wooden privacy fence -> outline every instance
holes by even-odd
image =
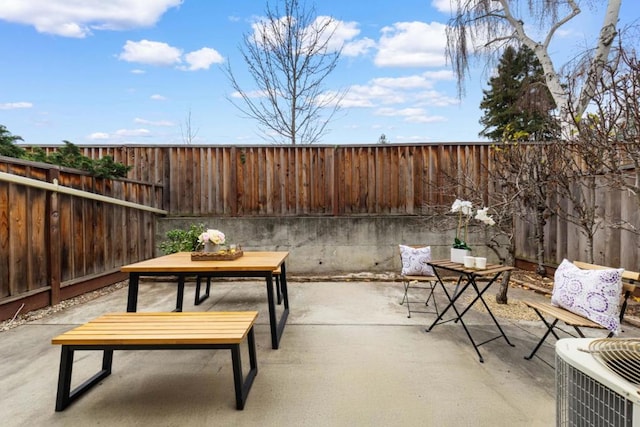
[[[4,167],[11,173],[51,181],[57,173],[60,183],[163,209],[171,216],[209,217],[310,216],[340,216],[421,215],[425,206],[449,206],[455,197],[463,194],[462,190],[451,186],[450,176],[474,182],[476,187],[489,192],[488,172],[492,167],[490,143],[439,143],[435,144],[351,146],[104,146],[80,147],[84,155],[95,159],[109,155],[116,161],[132,167],[127,180],[95,180],[89,177],[20,162]],[[130,208],[111,206],[69,196],[58,196],[60,207],[60,244],[50,228],[52,217],[50,192],[0,183],[0,209],[2,233],[1,298],[11,297],[16,292],[37,291],[57,280],[64,284],[99,270],[94,263],[104,265],[104,271],[153,253],[152,233],[153,215]],[[556,265],[563,257],[585,260],[585,238],[575,226],[550,215],[545,226],[545,262]],[[617,265],[636,270],[640,251],[638,236],[629,232],[603,228],[596,241],[596,264]],[[637,205],[628,194],[602,189],[597,198],[605,223],[623,219],[640,229]],[[536,250],[532,226],[518,218],[516,225],[517,257],[535,261]],[[20,265],[37,263],[36,268],[24,268],[17,278],[7,277],[5,260]],[[59,251],[60,260],[38,247],[44,238],[53,241],[52,252]],[[99,241],[106,236],[114,236],[114,242]],[[12,223],[11,238],[4,233]],[[47,147],[48,153],[58,147]],[[481,198],[489,201],[488,193]]]
[[[457,176],[462,181],[473,181],[476,187],[489,189],[487,171],[493,168],[490,143],[438,143],[430,144],[351,146],[160,146],[82,147],[83,153],[94,158],[109,155],[133,168],[128,177],[134,179],[149,180],[165,188],[164,208],[173,216],[287,216],[324,215],[342,216],[365,215],[421,215],[425,206],[447,206],[463,191],[452,188],[447,176]],[[545,226],[545,262],[555,265],[565,256],[575,259],[585,259],[585,239],[576,226],[550,215]],[[604,227],[596,239],[596,262],[608,265],[623,265],[635,270],[638,260],[638,237],[632,233]],[[632,196],[605,188],[600,191],[597,199],[605,223],[615,222],[617,218],[624,219],[640,228],[637,208]],[[516,230],[517,256],[535,261],[536,250],[532,226],[518,218]],[[488,193],[481,198],[489,201]]]
[[[162,214],[163,186],[127,180],[96,179],[81,172],[38,163],[0,157],[0,320],[12,315],[22,307],[24,311],[45,306],[111,283],[123,277],[119,270],[121,265],[152,257],[154,253],[155,215]]]
[[[424,205],[438,205],[450,203],[455,196],[446,190],[443,181],[445,174],[456,174],[465,164],[475,182],[486,182],[486,168],[489,163],[490,143],[450,144],[435,144],[354,146],[175,146],[80,147],[84,155],[94,158],[110,155],[117,161],[133,167],[127,177],[165,187],[164,207],[173,216],[265,216],[339,215],[382,214],[413,215],[420,214]],[[57,149],[49,146],[48,151]]]

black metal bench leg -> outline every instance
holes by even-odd
[[[113,350],[103,350],[102,369],[92,377],[71,391],[71,382],[73,366],[74,350],[71,346],[62,345],[61,358],[55,410],[58,412],[62,411],[97,383],[111,374],[113,355]]]
[[[557,323],[559,319],[557,319],[553,322],[550,324],[543,318],[544,323],[546,324],[548,329],[544,335],[533,350],[529,356],[525,356],[526,361],[527,360],[531,360],[542,345],[549,335],[551,332],[557,338],[558,338],[553,329]]]
[[[243,381],[240,345],[238,344],[231,347],[236,403],[236,408],[239,410],[243,410],[250,390],[252,386],[254,379],[257,374],[257,363],[254,332],[252,325],[247,337],[247,342],[249,349],[250,369]]]

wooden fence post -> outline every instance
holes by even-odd
[[[58,304],[61,299],[61,241],[60,230],[59,193],[52,191],[47,191],[48,199],[46,210],[46,225],[48,232],[49,245],[47,245],[48,251],[46,255],[47,259],[49,282],[51,289],[50,305]],[[47,178],[48,182],[53,182],[53,180],[59,178],[59,169],[49,169],[47,172]]]

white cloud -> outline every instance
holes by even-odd
[[[118,55],[118,59],[131,62],[160,66],[170,66],[175,65],[179,69],[185,71],[193,71],[205,69],[209,69],[212,63],[224,63],[224,59],[220,53],[214,49],[208,47],[204,47],[198,50],[190,52],[184,55],[182,49],[175,47],[163,42],[143,40],[137,42],[128,40],[123,47],[122,52]],[[145,72],[141,70],[134,71],[139,74]],[[186,62],[187,65],[179,65]]]
[[[328,25],[326,31],[324,34],[331,37],[328,41],[327,47],[329,51],[337,51],[344,45],[346,41],[350,40],[357,36],[360,32],[357,22],[348,22],[337,20],[328,16],[320,16],[316,18],[309,31],[319,31],[324,25]]]
[[[425,78],[427,78],[435,80],[454,80],[454,74],[452,70],[448,69],[440,69],[442,70],[431,71],[427,71],[422,74]]]
[[[452,73],[447,70],[437,70],[417,74],[398,77],[380,77],[372,79],[364,85],[354,85],[348,88],[347,93],[340,103],[341,108],[356,108],[379,107],[385,105],[396,105],[406,103],[412,103],[421,106],[427,106],[431,104],[435,106],[447,106],[459,103],[458,99],[450,97],[444,93],[434,89],[435,84],[439,81],[453,79]]]
[[[153,26],[168,9],[179,6],[183,0],[87,0],[70,2],[69,0],[3,0],[0,4],[0,19],[10,22],[34,26],[38,32],[53,34],[65,37],[83,38],[91,34],[93,30],[122,30]]]
[[[354,85],[349,88],[348,91],[340,103],[341,108],[366,107],[372,107],[383,104],[394,104],[401,103],[406,101],[404,94],[386,87],[371,83],[368,85]]]
[[[135,118],[133,123],[144,125],[154,126],[167,127],[171,127],[176,125],[174,122],[166,120],[154,121],[149,120],[140,118]]]
[[[378,52],[374,61],[377,66],[384,67],[428,67],[443,66],[446,62],[445,54],[446,38],[445,31],[446,25],[436,22],[429,24],[422,22],[415,21],[413,22],[401,22],[383,28],[381,37],[378,44]]]
[[[182,51],[179,49],[162,42],[143,40],[136,42],[128,40],[123,48],[122,52],[117,58],[129,62],[133,62],[153,65],[166,66],[177,64],[181,62]]]
[[[366,53],[371,47],[375,46],[375,42],[367,38],[360,40],[352,41],[360,32],[357,22],[351,21],[343,21],[335,19],[329,16],[318,16],[308,27],[303,30],[308,37],[303,38],[310,40],[317,41],[318,45],[323,45],[326,41],[326,50],[335,52],[344,47],[343,53],[347,56],[355,56],[359,54]],[[270,24],[266,17],[257,17],[252,25],[253,32],[252,36],[256,43],[261,44],[263,39],[262,32],[265,32],[268,40],[274,40],[274,26]],[[287,25],[285,16],[279,19],[276,31],[285,34]],[[325,38],[316,39],[317,34]]]
[[[120,129],[112,133],[100,132],[95,132],[89,135],[87,139],[93,140],[104,141],[108,140],[116,142],[117,141],[121,141],[127,138],[144,137],[149,137],[153,136],[150,130],[142,128],[136,129]]]
[[[450,0],[432,0],[431,5],[437,10],[444,13],[452,13],[453,9],[452,8],[452,1]]]
[[[158,101],[163,101],[167,99],[165,96],[158,94],[155,94],[151,95],[150,99]]]
[[[403,89],[429,88],[433,87],[434,82],[426,79],[420,75],[415,75],[411,76],[401,77],[388,78],[390,77],[376,78],[372,80],[373,85],[378,85],[383,87]]]
[[[144,70],[138,69],[135,69],[131,70],[131,73],[134,74],[144,74],[147,72]]]
[[[374,115],[382,117],[399,118],[406,123],[424,124],[447,121],[447,117],[430,113],[435,108],[447,107],[459,104],[459,100],[435,89],[436,84],[440,81],[453,79],[451,72],[447,70],[436,70],[418,74],[396,77],[381,77],[375,78],[362,85],[354,85],[349,88],[346,95],[340,102],[341,108],[372,108]]]
[[[443,107],[446,106],[457,105],[461,102],[459,99],[434,90],[426,90],[420,92],[416,94],[415,99],[422,105]]]
[[[406,108],[402,109],[386,108],[381,108],[376,111],[376,115],[392,117],[403,116],[411,116],[420,115],[425,113],[424,109],[420,108]]]
[[[110,138],[109,134],[108,133],[100,132],[96,132],[89,135],[88,138],[92,140],[106,140]]]
[[[253,91],[245,91],[244,94],[249,98],[260,98],[265,97],[267,96],[267,92],[262,90],[255,90]],[[239,99],[243,98],[242,93],[237,91],[234,91],[231,95],[232,98],[236,98]]]
[[[143,128],[139,128],[137,129],[121,129],[117,130],[114,134],[114,136],[121,137],[146,137],[151,135],[151,132],[148,130]]]
[[[376,47],[376,42],[373,40],[367,37],[353,41],[345,43],[342,51],[342,55],[349,57],[353,57],[362,55],[366,54],[370,50]]]
[[[428,123],[445,122],[449,120],[446,117],[437,115],[432,116],[425,114],[422,115],[418,115],[406,117],[404,121],[411,123]]]
[[[180,67],[180,69],[191,71],[210,68],[211,64],[216,63],[223,63],[224,59],[221,54],[214,49],[205,47],[196,51],[190,52],[184,56],[184,60],[189,64],[188,67]]]
[[[12,102],[8,103],[0,103],[0,110],[6,110],[21,109],[32,108],[33,104],[29,102]]]
[[[402,108],[398,109],[394,108],[383,108],[376,110],[374,114],[381,116],[392,117],[403,117],[405,122],[412,123],[427,123],[442,122],[447,120],[445,117],[437,115],[429,115],[425,109],[412,107],[413,108]]]

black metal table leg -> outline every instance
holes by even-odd
[[[201,288],[201,281],[203,277],[202,275],[197,275],[196,280],[196,287],[195,294],[194,305],[200,305],[204,301],[210,296],[210,290],[211,278],[210,276],[206,276],[207,283],[206,288],[204,295],[200,296]]]
[[[284,304],[284,308],[288,316],[289,310],[288,289],[286,275],[286,266],[284,262],[283,262],[281,266],[280,283],[282,297]]]
[[[438,324],[446,323],[452,321],[456,322],[460,319],[461,315],[455,306],[455,303],[459,297],[463,294],[465,290],[469,285],[469,283],[464,284],[462,288],[463,289],[459,289],[460,283],[460,278],[457,282],[456,287],[453,294],[450,295],[445,286],[441,278],[438,274],[436,269],[434,267],[434,273],[446,296],[449,301],[449,303],[441,313],[437,317],[434,321],[426,330],[426,332],[429,332]],[[456,317],[445,321],[441,321],[446,313],[452,307],[455,313],[456,313]]]
[[[485,362],[479,350],[479,347],[502,336],[511,347],[515,345],[511,343],[483,297],[483,295],[486,291],[495,281],[500,276],[500,272],[493,276],[481,290],[477,284],[473,273],[463,273],[459,276],[454,293],[450,295],[445,286],[437,270],[434,265],[434,272],[447,297],[449,300],[449,304],[445,309],[426,330],[428,333],[437,324],[439,324],[454,320],[461,323],[467,336],[478,356],[481,363]],[[463,320],[464,316],[479,299],[481,301],[500,333],[501,334],[479,343],[474,340],[469,330]],[[459,298],[470,286],[475,290],[476,296],[460,313],[454,304]],[[453,308],[457,316],[456,318],[444,321],[440,321],[449,308]],[[465,282],[460,290],[459,287],[463,278]]]
[[[281,267],[281,276],[280,280],[283,302],[283,310],[279,320],[277,318],[274,286],[273,273],[268,273],[265,278],[266,283],[271,335],[273,349],[278,349],[280,339],[283,333],[285,327],[289,312],[288,290],[286,280],[286,271],[283,263]]]
[[[135,312],[137,309],[137,303],[139,287],[139,273],[130,273],[129,278],[128,297],[127,308],[127,312]]]
[[[183,274],[178,275],[178,284],[176,300],[176,307],[175,312],[182,312],[183,306],[184,292],[185,282],[185,278]]]
[[[276,310],[274,298],[273,279],[271,273],[265,278],[267,290],[268,308],[270,323],[270,328],[272,344],[272,349],[278,349],[279,343],[279,339],[277,331],[277,327]]]
[[[483,297],[484,294],[493,283],[497,279],[498,275],[491,279],[487,284],[482,290],[479,290],[475,280],[471,277],[472,285],[478,294],[478,296],[473,300],[469,306],[469,309],[473,304],[478,298],[482,303],[498,329],[505,340],[512,348],[516,346],[512,343],[511,343],[497,320],[486,302]]]
[[[274,276],[276,288],[277,302],[277,303],[279,306],[282,302],[282,297],[280,281],[280,275],[276,275]]]

